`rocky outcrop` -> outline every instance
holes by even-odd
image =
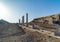
[[[58,14],[56,15],[47,16],[45,17],[37,18],[31,21],[29,24],[54,24],[53,21],[59,21],[60,19],[60,14]]]

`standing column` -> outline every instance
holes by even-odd
[[[24,16],[22,16],[22,25],[24,25]]]
[[[26,27],[28,27],[28,13],[26,13]]]
[[[19,26],[20,24],[20,18],[19,20]]]

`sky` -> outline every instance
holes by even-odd
[[[26,20],[26,13],[28,13],[29,18],[29,22],[36,18],[44,17],[47,16],[55,14],[59,14],[60,12],[60,0],[0,0],[0,19],[3,19],[9,22],[14,23],[18,22],[18,19],[21,19],[24,14]]]

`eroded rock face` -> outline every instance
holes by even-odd
[[[55,34],[54,32],[55,36],[60,36],[60,26],[59,28],[60,25],[56,24],[54,24],[56,29]]]
[[[47,16],[45,17],[37,18],[31,21],[29,24],[54,24],[53,21],[58,21],[60,24],[59,19],[60,21],[60,14],[58,14],[56,15]]]

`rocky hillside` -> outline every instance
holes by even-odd
[[[16,35],[20,35],[24,33],[24,31],[20,28],[19,28],[17,24],[10,23],[6,21],[2,20],[0,20],[0,38],[10,36]]]
[[[24,32],[24,31],[20,26],[19,28],[18,24],[12,23],[7,23],[7,21],[3,21],[1,22],[0,20],[0,42],[33,42],[33,36],[29,34]]]

